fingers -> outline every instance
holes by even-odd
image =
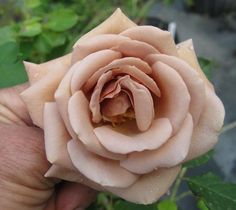
[[[1,89],[0,92],[0,122],[2,122],[10,124],[15,124],[24,125],[22,124],[32,125],[32,122],[29,115],[25,105],[20,96],[20,93],[25,90],[28,86],[27,82],[24,84],[20,85],[9,88]]]
[[[63,183],[58,192],[55,203],[56,203],[56,209],[54,210],[67,210],[84,209],[91,204],[91,203],[96,197],[97,192],[88,187],[78,183],[66,182],[64,183]]]

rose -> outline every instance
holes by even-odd
[[[166,192],[175,179],[183,162],[196,157],[210,150],[217,141],[217,136],[222,126],[224,117],[224,109],[222,103],[215,94],[213,86],[207,79],[199,66],[191,41],[186,41],[176,46],[169,32],[150,26],[137,26],[118,9],[114,14],[97,27],[85,35],[76,42],[72,53],[60,58],[41,64],[25,63],[31,86],[20,95],[27,107],[34,124],[44,129],[47,159],[53,164],[45,176],[80,182],[101,191],[109,191],[129,201],[147,204],[155,201]]]

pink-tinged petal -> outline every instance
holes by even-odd
[[[198,121],[205,104],[205,86],[203,80],[200,78],[198,73],[188,64],[182,60],[176,57],[161,54],[159,55],[155,54],[157,55],[151,55],[146,58],[149,62],[154,63],[158,61],[162,62],[176,70],[182,78],[186,85],[188,89],[191,99],[190,104],[189,111],[193,118],[194,124],[195,125],[196,125]]]
[[[49,169],[44,176],[47,177],[56,178],[72,182],[80,183],[88,186],[99,191],[103,191],[104,189],[99,185],[93,182],[80,173],[73,165],[73,168],[71,169],[63,168],[63,167],[56,165],[52,165]]]
[[[107,82],[112,79],[112,73],[111,71],[102,75],[99,79],[95,88],[94,89],[93,94],[92,92],[91,98],[89,103],[89,107],[92,113],[92,120],[94,123],[98,123],[102,120],[102,116],[100,110],[100,96],[103,88],[106,82]]]
[[[54,94],[59,84],[66,73],[69,69],[71,61],[71,54],[62,57],[55,60],[50,61],[46,63],[38,65],[43,69],[44,68],[50,69],[46,76],[42,78],[20,94],[28,110],[34,124],[42,128],[43,128],[43,115],[44,103],[54,101]]]
[[[109,49],[120,44],[122,42],[129,39],[128,37],[120,36],[122,35],[106,34],[101,34],[103,35],[98,35],[90,38],[83,42],[84,43],[79,44],[73,49],[72,58],[72,64],[76,63],[77,61],[81,60],[90,54],[100,50]]]
[[[99,25],[89,32],[83,36],[75,43],[73,47],[76,47],[77,45],[82,43],[91,37],[101,34],[118,34],[127,29],[133,27],[137,25],[132,21],[118,8],[112,15]]]
[[[1,104],[0,105],[0,118],[1,116],[0,122],[4,122],[4,121],[9,123],[11,124],[26,125],[26,123],[22,120],[13,112],[8,108],[5,106]]]
[[[131,28],[121,33],[121,35],[126,36],[130,37],[129,38],[143,42],[145,42],[154,47],[161,53],[169,55],[177,56],[177,52],[174,41],[170,32],[161,30],[161,29],[151,26],[137,26],[132,28]]]
[[[22,121],[29,126],[33,125],[28,112],[28,111],[23,101],[20,96],[21,92],[22,92],[29,87],[29,84],[27,83],[19,85],[13,87],[1,89],[0,92],[0,105],[4,106],[5,107],[14,115],[18,118]],[[2,115],[2,118],[6,119],[7,118],[3,112],[0,111],[0,115]],[[12,120],[14,119],[12,118],[11,118]],[[10,118],[9,121],[11,121]]]
[[[174,135],[178,131],[182,124],[188,112],[190,101],[190,96],[187,88],[183,80],[180,76],[174,69],[167,65],[161,62],[156,62],[153,66],[153,77],[156,82],[160,88],[162,95],[161,99],[157,102],[157,117],[165,117],[170,119],[173,129]]]
[[[110,117],[124,114],[131,106],[131,105],[128,95],[123,92],[120,93],[120,94],[111,99],[106,100],[102,105],[102,114],[106,116],[106,117]]]
[[[128,41],[124,41],[121,43],[116,47],[114,47],[114,49],[120,52],[125,56],[130,57],[135,57],[143,59],[144,58],[149,54],[155,54],[160,52],[152,46],[144,42],[133,40],[126,40]]]
[[[108,191],[124,199],[134,203],[143,204],[147,205],[155,202],[168,191],[171,186],[175,180],[181,168],[180,166],[176,166],[176,167],[165,169],[161,169],[140,177],[138,181],[136,182],[131,186],[127,188],[106,188]]]
[[[224,106],[220,100],[210,88],[206,88],[206,104],[199,121],[198,125],[194,128],[192,140],[188,156],[185,160],[189,160],[199,156],[205,153],[214,147],[214,146],[217,142],[218,138],[218,136],[223,125],[224,118],[225,114]]]
[[[68,154],[67,147],[67,143],[71,138],[67,131],[60,115],[57,109],[57,106],[55,102],[51,102],[49,103],[45,103],[44,112],[44,132],[45,146],[46,154],[47,158],[50,163],[55,164],[61,166],[65,168],[74,168],[71,166],[73,166]]]
[[[86,177],[94,182],[107,187],[127,187],[133,184],[138,178],[138,176],[131,173],[124,169],[119,166],[119,162],[112,160],[103,158],[96,155],[87,151],[84,147],[80,142],[75,140],[71,140],[68,144],[68,150],[72,161],[75,167]]]
[[[123,66],[118,69],[116,69],[112,70],[112,75],[115,76],[121,74],[126,74],[131,76],[141,83],[142,84],[153,92],[156,96],[160,97],[161,95],[160,89],[158,87],[155,81],[150,77],[146,74],[144,73],[134,66]]]
[[[138,127],[140,131],[144,131],[148,130],[151,125],[155,115],[153,99],[151,94],[148,89],[144,86],[134,81],[128,76],[125,77],[128,79],[123,79],[121,82],[121,86],[129,90],[132,94],[136,122]]]
[[[106,72],[112,69],[121,67],[122,66],[134,66],[146,74],[150,74],[152,71],[152,70],[149,65],[145,62],[138,58],[130,57],[125,57],[123,58],[114,60],[109,64],[103,68],[100,69],[93,74],[88,80],[84,86],[84,91],[87,92],[95,85],[99,77]]]
[[[81,88],[94,73],[100,68],[104,67],[115,59],[121,58],[121,54],[118,52],[111,50],[103,50],[91,54],[84,59],[80,62],[75,63],[72,67],[74,70],[71,81],[71,90],[73,95],[76,91],[81,89]]]
[[[204,81],[210,89],[214,90],[214,88],[213,86],[206,77],[201,68],[198,62],[198,61],[194,48],[193,43],[191,39],[187,40],[178,44],[177,46],[178,56],[183,60],[187,62],[192,68],[198,72],[200,76]]]
[[[151,150],[159,148],[162,145],[170,138],[172,132],[172,128],[170,123],[168,119],[164,118],[161,118],[154,120],[151,126],[148,131],[140,133],[137,129],[133,127],[134,122],[127,123],[121,126],[113,127],[109,125],[105,125],[100,127],[95,128],[94,131],[99,140],[104,147],[108,150],[115,153],[123,154],[127,154],[133,152],[140,152],[146,150]]]
[[[100,103],[105,99],[113,98],[114,97],[120,93],[121,91],[121,87],[118,82],[119,81],[114,81],[115,80],[111,81],[110,80],[107,84],[106,82],[106,87],[104,87],[101,93],[100,98]]]
[[[71,136],[72,137],[76,139],[77,137],[77,136],[72,128],[69,120],[68,109],[68,103],[71,96],[70,84],[74,69],[70,69],[69,71],[64,77],[58,87],[55,93],[54,97],[57,104],[58,110],[68,131]]]
[[[191,141],[193,129],[193,123],[192,118],[190,114],[188,114],[182,126],[177,134],[169,139],[163,146],[156,150],[139,152],[131,153],[126,160],[121,161],[121,166],[134,173],[140,174],[144,174],[149,173],[156,169],[165,167],[167,168],[175,166],[181,163],[186,157],[188,153]]]
[[[125,158],[125,156],[117,154],[114,154],[108,151],[101,145],[96,136],[93,130],[93,126],[90,119],[90,115],[89,104],[87,99],[81,90],[77,92],[70,98],[68,107],[69,117],[72,126],[79,139],[84,145],[87,149],[88,150],[101,156],[106,157],[112,159],[119,160]]]

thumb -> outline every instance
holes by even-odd
[[[55,203],[56,205],[56,209],[54,210],[67,210],[84,209],[88,206],[95,200],[97,192],[88,187],[78,183],[68,182],[64,182],[60,187],[60,188],[57,194]]]

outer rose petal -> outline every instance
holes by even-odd
[[[68,110],[70,122],[75,132],[78,136],[79,140],[83,143],[88,150],[104,157],[108,157],[108,158],[117,160],[122,159],[126,156],[115,154],[114,154],[108,151],[101,145],[96,136],[93,130],[93,126],[90,120],[90,116],[89,105],[87,98],[85,96],[82,91],[79,91],[76,93],[70,98],[68,106]]]
[[[172,168],[166,169],[161,169],[140,177],[140,179],[131,186],[127,188],[124,189],[120,188],[105,188],[110,192],[111,192],[120,197],[131,202],[142,204],[150,204],[156,201],[163,195],[166,193],[176,178],[181,168],[180,166],[177,166]]]
[[[127,187],[133,184],[138,178],[138,176],[133,174],[119,166],[119,162],[112,160],[103,158],[96,155],[87,151],[85,147],[80,142],[75,140],[71,140],[68,144],[68,151],[70,155],[72,161],[74,165],[83,175],[87,177],[91,180],[103,186],[110,187]]]
[[[45,103],[44,112],[44,130],[45,146],[46,154],[47,158],[50,163],[65,167],[66,168],[73,168],[73,166],[68,154],[67,147],[67,143],[71,138],[67,131],[59,113],[57,109],[57,106],[55,102],[50,102],[52,103]]]
[[[206,77],[201,68],[198,62],[196,54],[194,50],[193,42],[190,38],[189,40],[187,40],[178,44],[177,46],[178,52],[178,56],[185,61],[196,70],[207,85],[210,89],[214,90],[214,88],[213,86]]]
[[[102,23],[92,30],[83,36],[75,43],[73,47],[75,47],[79,44],[82,43],[89,38],[100,34],[118,34],[127,29],[133,27],[137,25],[132,21],[125,15],[124,15],[122,11],[118,8],[113,14]]]
[[[188,156],[185,160],[189,160],[201,155],[212,149],[217,142],[219,133],[223,125],[224,118],[225,114],[224,106],[220,100],[210,88],[206,88],[206,104],[198,124],[195,128],[193,134],[192,140]]]
[[[130,28],[120,34],[131,38],[132,39],[140,41],[145,42],[154,47],[160,52],[164,54],[177,56],[177,53],[174,41],[170,32],[161,30],[161,29],[151,26],[138,26],[131,28]]]
[[[205,104],[205,86],[203,81],[199,76],[199,75],[192,67],[182,60],[176,57],[160,54],[161,55],[154,54],[149,56],[145,59],[151,64],[157,61],[158,61],[162,62],[176,70],[180,75],[184,81],[187,87],[190,94],[191,99],[190,103],[189,112],[190,112],[192,116],[194,121],[194,125],[196,125],[198,121]]]
[[[140,151],[156,149],[165,143],[171,135],[172,131],[171,125],[168,119],[163,118],[157,119],[153,121],[152,126],[145,132],[141,133],[127,124],[123,126],[126,128],[123,132],[108,125],[103,126],[95,128],[94,131],[99,140],[105,148],[112,152],[116,153],[125,154],[137,151],[140,152]]]
[[[47,177],[52,177],[64,180],[71,182],[74,182],[81,183],[99,191],[104,191],[104,188],[101,186],[88,179],[78,171],[75,167],[72,169],[63,168],[63,167],[55,165],[52,165],[49,169],[44,176]]]
[[[157,83],[161,90],[162,96],[160,100],[157,104],[157,117],[164,117],[169,118],[173,127],[173,133],[177,132],[182,124],[188,112],[190,100],[190,96],[187,88],[184,82],[177,72],[172,68],[165,64],[161,62],[156,62],[153,66],[153,78]]]
[[[193,123],[192,118],[190,114],[188,114],[182,126],[177,134],[169,139],[166,143],[159,148],[155,150],[139,152],[131,153],[126,160],[121,161],[121,166],[134,173],[141,174],[152,172],[154,170],[160,168],[167,167],[167,168],[175,166],[181,163],[186,157],[188,153],[191,141],[193,129]]]
[[[22,91],[21,96],[26,105],[31,117],[34,124],[42,128],[43,128],[43,112],[44,104],[45,102],[49,102],[54,100],[54,94],[58,86],[65,74],[69,69],[71,61],[71,54],[66,55],[68,56],[64,56],[55,60],[53,60],[43,64],[41,64],[37,67],[41,68],[36,71],[40,72],[43,68],[47,68],[51,69],[48,73],[46,77],[44,77],[23,92]]]
[[[68,131],[72,137],[76,139],[77,137],[77,136],[72,128],[69,120],[68,109],[68,103],[71,96],[71,90],[70,88],[71,80],[73,73],[74,70],[71,68],[64,77],[58,87],[55,93],[54,97],[57,104],[58,110]]]
[[[77,61],[81,60],[90,54],[100,50],[109,49],[118,45],[122,42],[129,39],[128,37],[120,36],[122,35],[106,34],[101,34],[103,35],[98,35],[88,39],[82,43],[77,45],[74,49],[72,55],[72,64],[76,63]]]
[[[114,47],[114,50],[116,50],[122,53],[124,56],[129,57],[137,57],[142,59],[146,57],[147,55],[152,54],[157,54],[160,52],[157,50],[152,46],[144,42],[133,40],[126,40],[128,41],[124,41],[121,43],[116,47]]]

